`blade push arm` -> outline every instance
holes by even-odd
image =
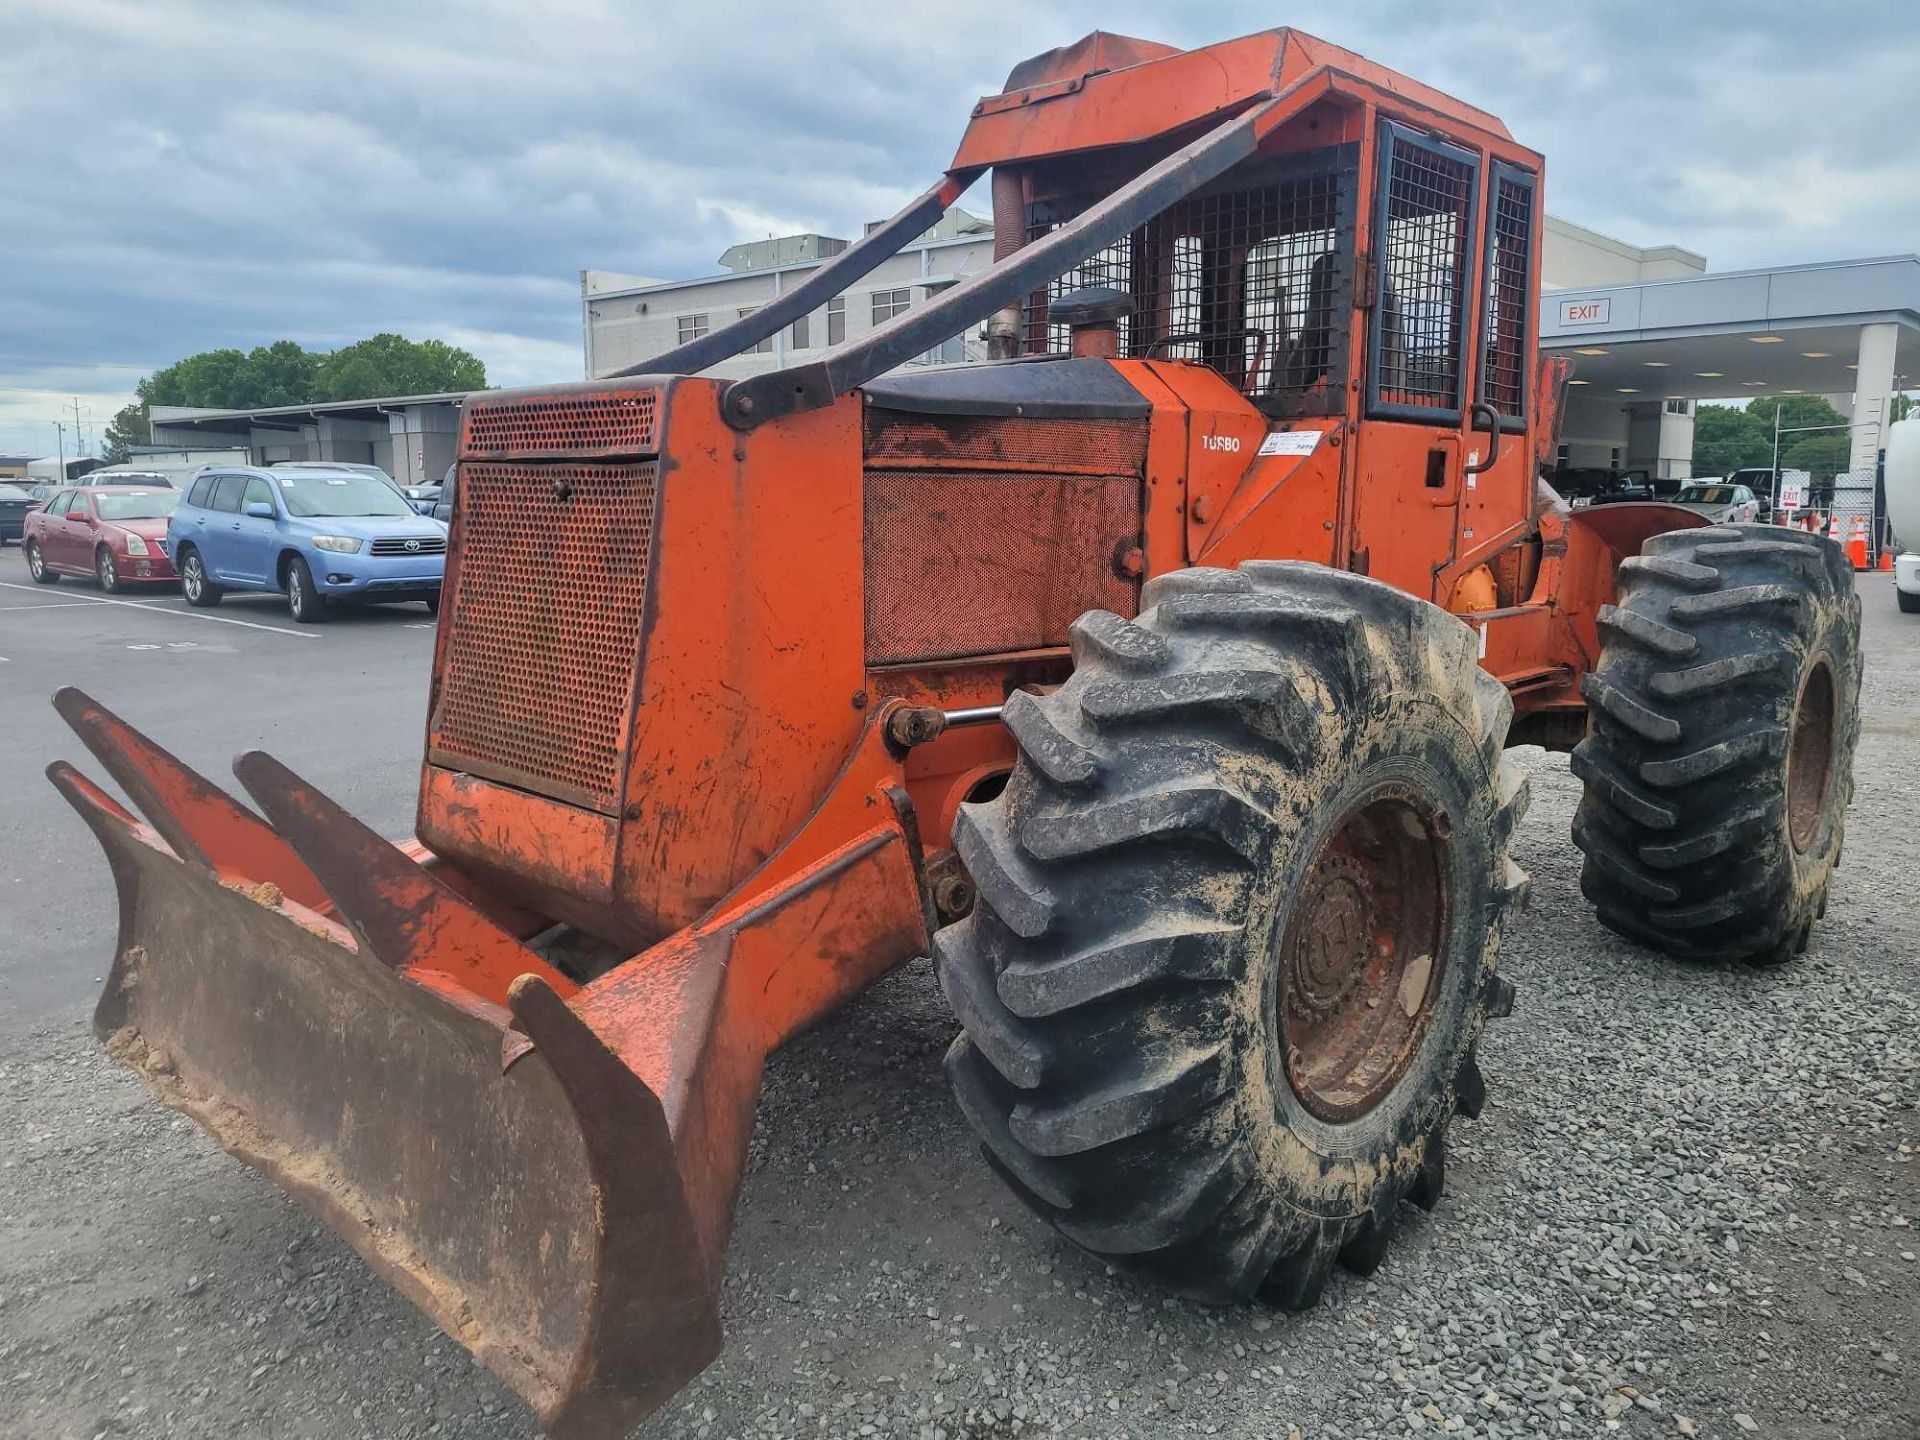
[[[1249,156],[1272,130],[1328,91],[1333,77],[1322,69],[1225,122],[1159,162],[1077,217],[932,301],[835,348],[818,361],[762,374],[732,385],[722,405],[726,420],[738,429],[749,430],[778,417],[821,407],[1042,287]]]
[[[975,170],[951,173],[877,228],[810,275],[805,281],[731,324],[646,361],[613,372],[612,378],[658,374],[693,374],[744,352],[864,277],[939,220],[979,173]]]

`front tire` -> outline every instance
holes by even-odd
[[[1896,588],[1897,601],[1899,610],[1904,613],[1920,613],[1920,593],[1912,593]]]
[[[99,584],[104,592],[111,595],[119,593],[123,587],[110,551],[104,546],[99,548],[96,554],[95,574]]]
[[[1021,758],[1001,798],[962,809],[954,840],[980,896],[973,914],[936,937],[940,980],[965,1030],[948,1055],[949,1079],[993,1166],[1032,1209],[1085,1251],[1198,1299],[1225,1303],[1261,1291],[1294,1309],[1316,1301],[1336,1260],[1364,1273],[1381,1261],[1403,1197],[1431,1209],[1443,1188],[1445,1128],[1456,1110],[1477,1116],[1485,1093],[1474,1050],[1486,1017],[1509,1010],[1512,990],[1493,971],[1501,921],[1526,887],[1506,848],[1527,799],[1525,780],[1500,757],[1512,706],[1504,688],[1476,667],[1473,635],[1456,618],[1380,583],[1311,565],[1261,562],[1233,571],[1190,569],[1149,582],[1137,621],[1093,611],[1073,626],[1074,674],[1053,696],[1013,695],[1003,712]]]
[[[32,579],[37,583],[44,585],[53,585],[58,583],[60,576],[46,565],[40,546],[36,541],[27,541],[25,547],[27,563]]]
[[[189,605],[199,608],[211,608],[220,604],[224,593],[208,576],[202,556],[193,546],[183,546],[180,552],[179,570],[183,595]]]
[[[304,559],[296,555],[288,562],[286,586],[292,618],[299,624],[322,624],[328,617],[327,601],[317,592],[309,567]]]
[[[1841,852],[1858,728],[1860,607],[1846,553],[1830,539],[1787,527],[1739,526],[1676,531],[1654,537],[1619,569],[1619,601],[1598,614],[1603,640],[1601,659],[1582,684],[1591,709],[1590,735],[1573,751],[1572,768],[1585,785],[1572,836],[1585,855],[1581,883],[1604,925],[1631,939],[1676,956],[1778,964],[1804,949]]]

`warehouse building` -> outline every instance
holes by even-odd
[[[459,411],[466,392],[447,393],[252,409],[213,409],[155,405],[149,411],[153,443],[143,454],[223,452],[224,459],[261,464],[299,460],[329,460],[379,465],[403,485],[437,483],[456,457]]]

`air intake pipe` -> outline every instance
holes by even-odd
[[[1019,169],[996,165],[991,174],[991,192],[995,237],[994,258],[997,264],[1025,246],[1027,238],[1027,210],[1024,181]],[[989,358],[995,361],[1016,358],[1022,351],[1024,321],[1022,305],[1017,301],[993,312],[987,319],[986,328]]]

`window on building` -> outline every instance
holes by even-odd
[[[742,353],[762,354],[772,352],[775,344],[771,335],[754,344],[749,350]],[[743,320],[754,314],[761,307],[753,306],[740,308],[737,316]]]
[[[843,343],[846,337],[845,297],[837,297],[828,302],[826,310],[827,344],[833,346]]]
[[[911,363],[926,365],[960,363],[967,359],[965,336],[964,332],[947,340],[916,357]],[[950,288],[953,281],[927,286],[929,302],[942,292]]]
[[[1689,413],[1688,402],[1683,398],[1670,398],[1665,403],[1665,413],[1684,416]]]
[[[1570,463],[1570,444],[1562,443],[1557,446],[1556,462],[1559,467],[1567,467]]]
[[[810,316],[802,315],[790,326],[790,346],[796,350],[804,350],[810,348]]]
[[[682,315],[678,317],[678,340],[681,345],[703,337],[709,332],[709,318],[706,313]]]
[[[1610,456],[1610,469],[1616,473],[1621,469],[1622,461],[1622,452],[1621,447],[1611,447]]]
[[[877,326],[905,312],[910,308],[912,295],[911,288],[871,291],[871,324]]]

